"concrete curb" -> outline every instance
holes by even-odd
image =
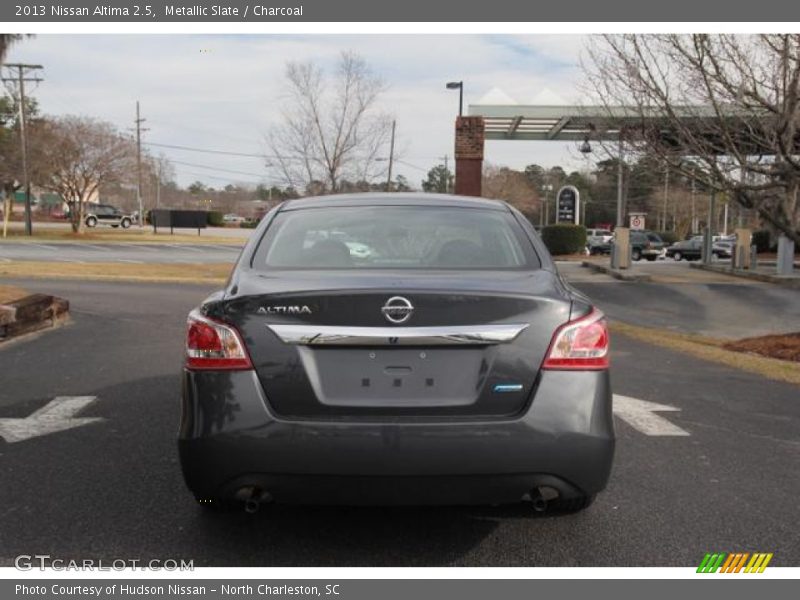
[[[625,272],[621,270],[615,269],[605,265],[588,261],[582,261],[582,266],[596,272],[607,274],[617,279],[624,281],[633,281],[646,282],[651,281],[651,276],[647,274],[637,273],[637,274]]]
[[[800,289],[800,275],[797,275],[788,277],[735,269],[716,265],[707,265],[700,263],[690,263],[690,268],[700,269],[752,280],[771,283],[794,289]]]
[[[7,304],[0,305],[0,343],[22,335],[43,329],[57,326],[65,321],[68,316],[69,308],[69,302],[62,298],[50,295],[40,294],[33,294]]]

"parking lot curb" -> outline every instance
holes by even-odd
[[[690,263],[690,268],[700,269],[729,275],[742,278],[771,283],[794,289],[800,289],[800,275],[786,276],[781,276],[744,270],[735,269],[717,265],[708,265],[701,263]]]
[[[25,334],[40,330],[57,326],[67,319],[69,312],[69,301],[56,296],[41,294],[32,294],[9,303],[0,305],[0,343]]]
[[[633,281],[646,282],[651,281],[651,276],[647,274],[637,273],[638,274],[628,273],[618,269],[614,269],[608,266],[588,261],[582,261],[582,266],[596,272],[607,274],[617,279],[624,281]]]

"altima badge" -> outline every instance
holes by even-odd
[[[310,308],[306,305],[299,306],[296,305],[292,306],[263,306],[259,308],[257,312],[260,314],[311,314],[312,312]]]
[[[396,324],[401,324],[407,321],[412,315],[414,311],[414,307],[408,299],[399,296],[395,296],[388,299],[381,311],[386,319],[390,322]]]

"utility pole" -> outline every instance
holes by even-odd
[[[39,82],[43,80],[38,77],[25,77],[28,71],[42,70],[43,66],[39,65],[16,63],[11,63],[4,65],[10,69],[16,69],[17,72],[16,77],[3,78],[3,81],[10,81],[15,82],[18,87],[19,95],[19,122],[21,142],[23,176],[25,192],[25,234],[32,237],[32,215],[30,191],[30,182],[28,170],[26,126],[25,91],[25,82]]]
[[[148,131],[140,126],[146,119],[140,117],[140,105],[137,99],[136,104],[135,132],[136,130],[137,160],[137,198],[139,214],[139,225],[140,231],[144,226],[144,217],[142,191],[142,173],[141,150],[141,135],[142,131]]]
[[[618,145],[617,193],[617,202],[616,227],[624,227],[624,205],[623,186],[624,182],[623,159],[624,146],[622,137],[620,132],[620,134]]]
[[[667,162],[665,166],[664,189],[663,216],[662,217],[662,231],[667,231],[667,215],[668,207],[669,185],[669,165]]]
[[[695,197],[696,189],[696,183],[694,178],[692,178],[691,183],[691,230],[692,234],[695,234],[697,230],[696,211],[696,201]]]
[[[156,191],[155,208],[159,208],[160,203],[161,181],[161,167],[159,167],[156,178]]]
[[[723,233],[722,231],[723,236],[727,236],[728,232],[729,205],[727,198],[726,198],[724,206],[723,229]]]
[[[446,153],[441,159],[442,159],[444,163],[445,173],[445,193],[450,193],[450,176],[448,166],[449,162],[449,157]]]
[[[387,192],[391,192],[392,182],[392,170],[394,157],[395,139],[396,120],[392,120],[392,127],[390,147],[390,151],[388,168],[387,187]]]

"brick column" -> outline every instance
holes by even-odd
[[[456,119],[455,132],[455,194],[470,196],[481,196],[482,190],[482,167],[484,151],[484,121],[482,116],[461,116]]]

